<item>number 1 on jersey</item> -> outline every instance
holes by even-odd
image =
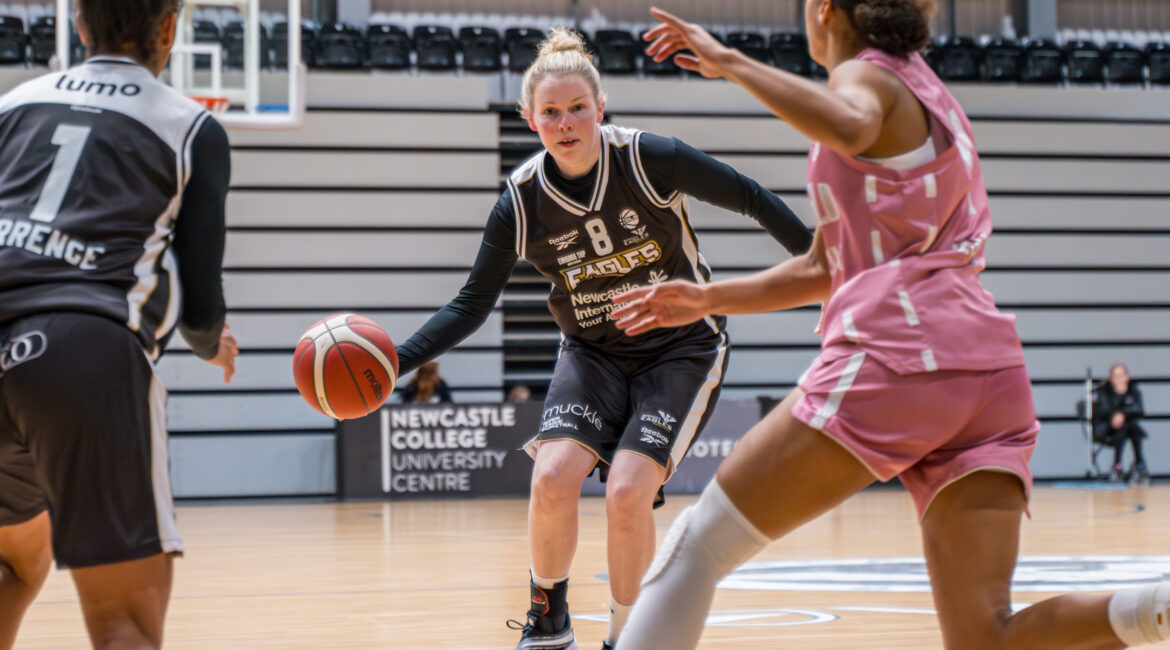
[[[58,124],[50,142],[59,147],[39,198],[29,216],[31,220],[46,223],[52,222],[57,216],[79,161],[86,142],[91,131],[91,127],[65,124]]]
[[[584,226],[592,242],[595,253],[600,256],[604,256],[612,252],[613,247],[603,220],[599,216],[585,222]]]

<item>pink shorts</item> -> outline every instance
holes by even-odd
[[[1032,480],[1029,463],[1040,426],[1035,414],[1030,381],[1024,366],[988,371],[936,371],[901,376],[859,350],[852,355],[825,362],[818,358],[799,382],[804,395],[793,407],[792,416],[836,440],[854,455],[883,483],[897,476],[912,494],[920,519],[940,489],[978,470],[1001,471],[1017,475],[1030,499]]]

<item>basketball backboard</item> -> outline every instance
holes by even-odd
[[[184,0],[176,31],[176,39],[168,69],[162,78],[182,93],[198,99],[207,106],[227,101],[226,110],[217,113],[217,119],[227,127],[259,129],[297,129],[303,121],[305,106],[305,69],[301,54],[301,0],[288,0],[286,58],[290,65],[283,69],[262,70],[263,51],[268,45],[261,33],[260,0]],[[234,9],[240,13],[243,45],[241,70],[225,71],[224,42],[194,42],[194,18],[196,7]],[[70,0],[56,0],[57,57],[63,69],[72,65],[68,46],[72,12]],[[196,70],[195,55],[206,55],[212,63],[207,70]],[[279,81],[282,76],[285,83],[276,83],[271,93],[264,92],[272,85],[264,81]]]

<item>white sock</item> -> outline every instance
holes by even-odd
[[[716,481],[711,480],[697,503],[680,513],[667,534],[646,576],[640,593],[617,645],[618,650],[681,650],[695,647],[701,636],[717,583],[740,564],[756,554],[771,540],[755,527],[731,502]]]
[[[554,578],[545,578],[536,574],[534,570],[530,569],[532,581],[536,586],[542,589],[553,589],[555,585],[568,579],[567,575],[562,577]]]
[[[1164,582],[1159,584],[1122,590],[1117,592],[1111,597],[1109,605],[1109,619],[1114,632],[1128,647],[1136,646],[1170,640],[1170,582]]]
[[[608,633],[605,642],[611,645],[616,645],[619,636],[624,628],[633,605],[627,605],[619,603],[611,594],[610,607],[610,617]]]

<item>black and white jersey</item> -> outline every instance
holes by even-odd
[[[605,351],[645,356],[681,338],[714,336],[720,322],[713,318],[682,328],[653,331],[632,338],[619,332],[609,318],[612,295],[622,289],[672,278],[687,278],[700,283],[710,277],[688,222],[687,196],[750,217],[793,255],[807,251],[814,237],[782,199],[724,163],[676,139],[606,125],[601,128],[605,143],[598,161],[589,173],[573,180],[562,176],[552,156],[543,151],[513,171],[485,226],[483,240],[469,277],[459,294],[398,347],[401,373],[405,374],[453,347],[483,324],[497,302],[520,255],[527,257],[553,283],[549,307],[565,333]]]
[[[587,203],[578,202],[559,189],[548,178],[549,153],[542,151],[518,167],[507,179],[517,220],[516,251],[553,283],[547,304],[561,331],[603,349],[629,346],[634,342],[616,327],[611,317],[614,296],[630,289],[674,279],[706,283],[712,274],[698,249],[697,240],[689,222],[687,196],[675,190],[662,197],[651,184],[641,163],[639,141],[643,132],[611,125],[601,126],[602,145],[593,190]],[[721,319],[707,317],[699,328],[686,328],[686,335],[698,334],[704,326],[712,334],[722,330]],[[683,333],[665,329],[651,339],[672,339]]]
[[[96,57],[75,68],[35,78],[0,97],[0,321],[44,311],[81,311],[111,317],[134,331],[154,359],[179,321],[183,290],[192,290],[195,302],[185,334],[200,357],[214,354],[223,318],[222,286],[223,196],[227,188],[227,169],[201,169],[210,189],[195,200],[203,214],[182,209],[191,174],[194,142],[198,133],[215,151],[204,166],[229,166],[226,136],[203,107],[158,81],[149,70],[127,59]],[[189,232],[189,253],[181,263],[193,267],[181,274],[173,244],[181,212]]]

